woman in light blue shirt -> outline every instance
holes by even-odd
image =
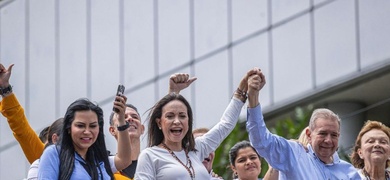
[[[67,180],[72,179],[87,179],[100,180],[114,179],[113,173],[130,165],[131,161],[130,157],[131,153],[126,147],[130,147],[130,139],[126,130],[130,126],[124,119],[126,96],[118,95],[114,103],[114,107],[118,110],[117,114],[119,117],[118,131],[120,131],[118,139],[118,152],[116,156],[109,158],[104,140],[103,127],[104,122],[102,109],[87,99],[79,99],[72,103],[68,108],[64,117],[64,121],[63,128],[59,145],[52,145],[46,148],[41,158],[38,173],[38,178],[43,180],[48,179],[52,180],[55,179]]]

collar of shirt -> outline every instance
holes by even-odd
[[[311,145],[309,144],[307,145],[308,151],[308,152],[312,158],[316,159],[317,161],[321,162],[325,165],[329,166],[340,163],[340,159],[338,155],[337,151],[332,155],[333,161],[332,163],[328,164],[323,163],[318,157],[314,151]]]

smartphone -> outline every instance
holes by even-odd
[[[121,95],[125,94],[124,93],[125,88],[124,85],[120,84],[119,83],[117,91],[116,96]],[[115,108],[114,108],[113,107],[113,111],[117,112],[118,114],[119,110]]]

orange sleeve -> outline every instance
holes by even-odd
[[[28,122],[23,109],[14,94],[4,97],[0,103],[0,111],[7,119],[9,125],[12,131],[14,136],[19,143],[26,157],[31,164],[37,159],[39,159],[44,149],[44,143],[42,143],[38,136],[32,128]]]
[[[114,173],[114,176],[115,180],[133,180],[129,178],[121,174],[120,174],[119,170],[118,172]]]

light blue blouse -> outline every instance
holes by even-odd
[[[59,151],[54,144],[46,148],[40,159],[40,161],[38,169],[38,179],[41,180],[48,180],[59,179],[59,168],[60,164],[59,157]],[[84,180],[91,179],[91,177],[81,164],[81,162],[85,162],[76,152],[75,154],[75,162],[73,172],[70,179],[73,180]],[[100,162],[98,168],[99,166],[100,170],[98,169],[99,174],[99,178],[100,180],[102,175],[104,180],[108,180],[112,178],[107,174],[104,164],[104,162]]]

